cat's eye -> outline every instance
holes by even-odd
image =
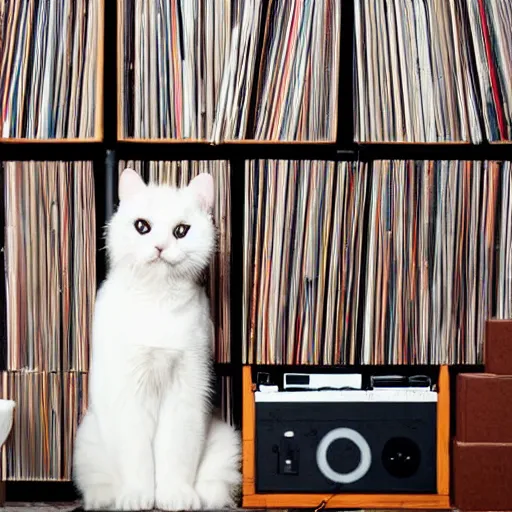
[[[184,238],[187,234],[190,228],[190,226],[185,224],[179,224],[174,228],[173,232],[174,238],[179,239]]]
[[[147,220],[143,219],[138,219],[134,222],[134,226],[138,233],[142,235],[149,233],[151,230],[151,226]]]

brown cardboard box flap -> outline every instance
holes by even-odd
[[[512,376],[506,376],[483,373],[469,373],[457,375],[456,410],[456,440],[463,442],[493,442],[512,443]]]
[[[486,326],[485,351],[485,370],[490,373],[506,375],[512,375],[512,320],[499,320],[493,319],[487,321]]]
[[[464,443],[454,440],[453,449],[453,479],[454,505],[457,509],[467,511],[503,511],[512,509],[512,443]]]

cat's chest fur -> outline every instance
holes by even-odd
[[[136,387],[139,392],[145,395],[154,395],[169,385],[188,360],[196,361],[208,353],[208,347],[211,342],[210,337],[208,304],[201,289],[190,289],[185,292],[175,293],[149,293],[134,286],[125,286],[123,292],[119,294],[119,287],[107,283],[98,296],[97,319],[99,338],[93,342],[101,347],[98,354],[103,362],[108,361],[111,371],[115,367],[125,385]]]
[[[207,304],[203,298],[205,292],[198,287],[191,287],[185,290],[176,290],[163,288],[157,292],[149,290],[135,284],[122,287],[116,282],[107,282],[98,299],[100,303],[98,307],[103,313],[99,319],[105,329],[112,330],[113,339],[117,340],[125,346],[183,349],[191,348],[197,340],[197,336],[205,327],[204,323],[208,316]]]
[[[198,327],[197,322],[199,313],[197,304],[192,301],[188,304],[173,300],[168,297],[160,297],[156,299],[135,293],[128,293],[122,298],[123,308],[123,314],[119,311],[115,320],[116,324],[112,327],[118,330],[121,338],[125,340],[125,344],[135,347],[183,350],[190,346],[193,341],[193,335]]]

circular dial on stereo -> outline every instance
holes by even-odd
[[[339,483],[347,484],[355,482],[359,480],[367,473],[370,468],[372,460],[370,446],[364,437],[358,432],[349,428],[337,428],[327,433],[321,440],[317,448],[316,457],[318,468],[323,475],[330,480]],[[343,453],[337,453],[336,448],[345,453],[346,457],[344,461],[337,462],[342,458]]]

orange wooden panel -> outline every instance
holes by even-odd
[[[442,147],[448,145],[454,145],[469,146],[473,144],[468,141],[448,141],[426,142],[395,141],[355,141],[355,142],[364,146],[385,145],[389,145],[393,146],[398,145],[417,146],[422,147]]]
[[[123,137],[120,133],[117,141],[124,142],[128,142],[138,144],[145,144],[149,143],[160,144],[193,144],[214,145],[208,141],[204,139],[194,139],[190,138],[182,139],[160,138],[141,138]],[[122,129],[120,127],[118,131]]]
[[[149,143],[162,144],[185,144],[189,143],[209,145],[216,145],[220,146],[225,145],[255,145],[255,146],[268,144],[273,145],[334,145],[336,140],[303,141],[293,140],[295,141],[279,140],[251,139],[229,139],[220,141],[218,144],[212,142],[206,139],[195,139],[189,138],[183,139],[161,138],[141,138],[123,137],[121,132],[123,127],[119,124],[118,127],[118,140],[121,142],[127,142],[141,144]],[[118,120],[118,124],[122,122],[121,120]],[[119,105],[121,105],[121,100],[119,100]]]
[[[450,509],[450,496],[432,495],[406,495],[350,494],[325,495],[321,494],[256,494],[243,496],[243,508],[317,508],[325,501],[325,508],[332,508],[347,509],[351,508],[360,509],[419,509],[442,510]]]
[[[242,429],[242,447],[243,451],[242,464],[243,483],[242,487],[243,495],[255,495],[255,405],[253,393],[251,366],[243,366],[243,394]]]
[[[438,382],[437,424],[437,492],[441,495],[449,495],[450,463],[450,394],[449,373],[448,366],[445,365],[440,367]]]
[[[476,145],[469,141],[448,141],[426,142],[395,141],[353,141],[364,146],[383,145],[389,145],[394,146],[399,144],[404,145],[410,146],[431,147],[440,147],[448,145],[472,146]],[[488,143],[494,145],[512,145],[512,141],[508,140],[501,141],[495,141]]]
[[[79,143],[84,144],[97,142],[101,142],[102,138],[99,136],[95,136],[91,138],[48,138],[44,139],[22,138],[0,138],[0,143],[11,144],[37,144],[46,143],[44,144],[53,143]]]

